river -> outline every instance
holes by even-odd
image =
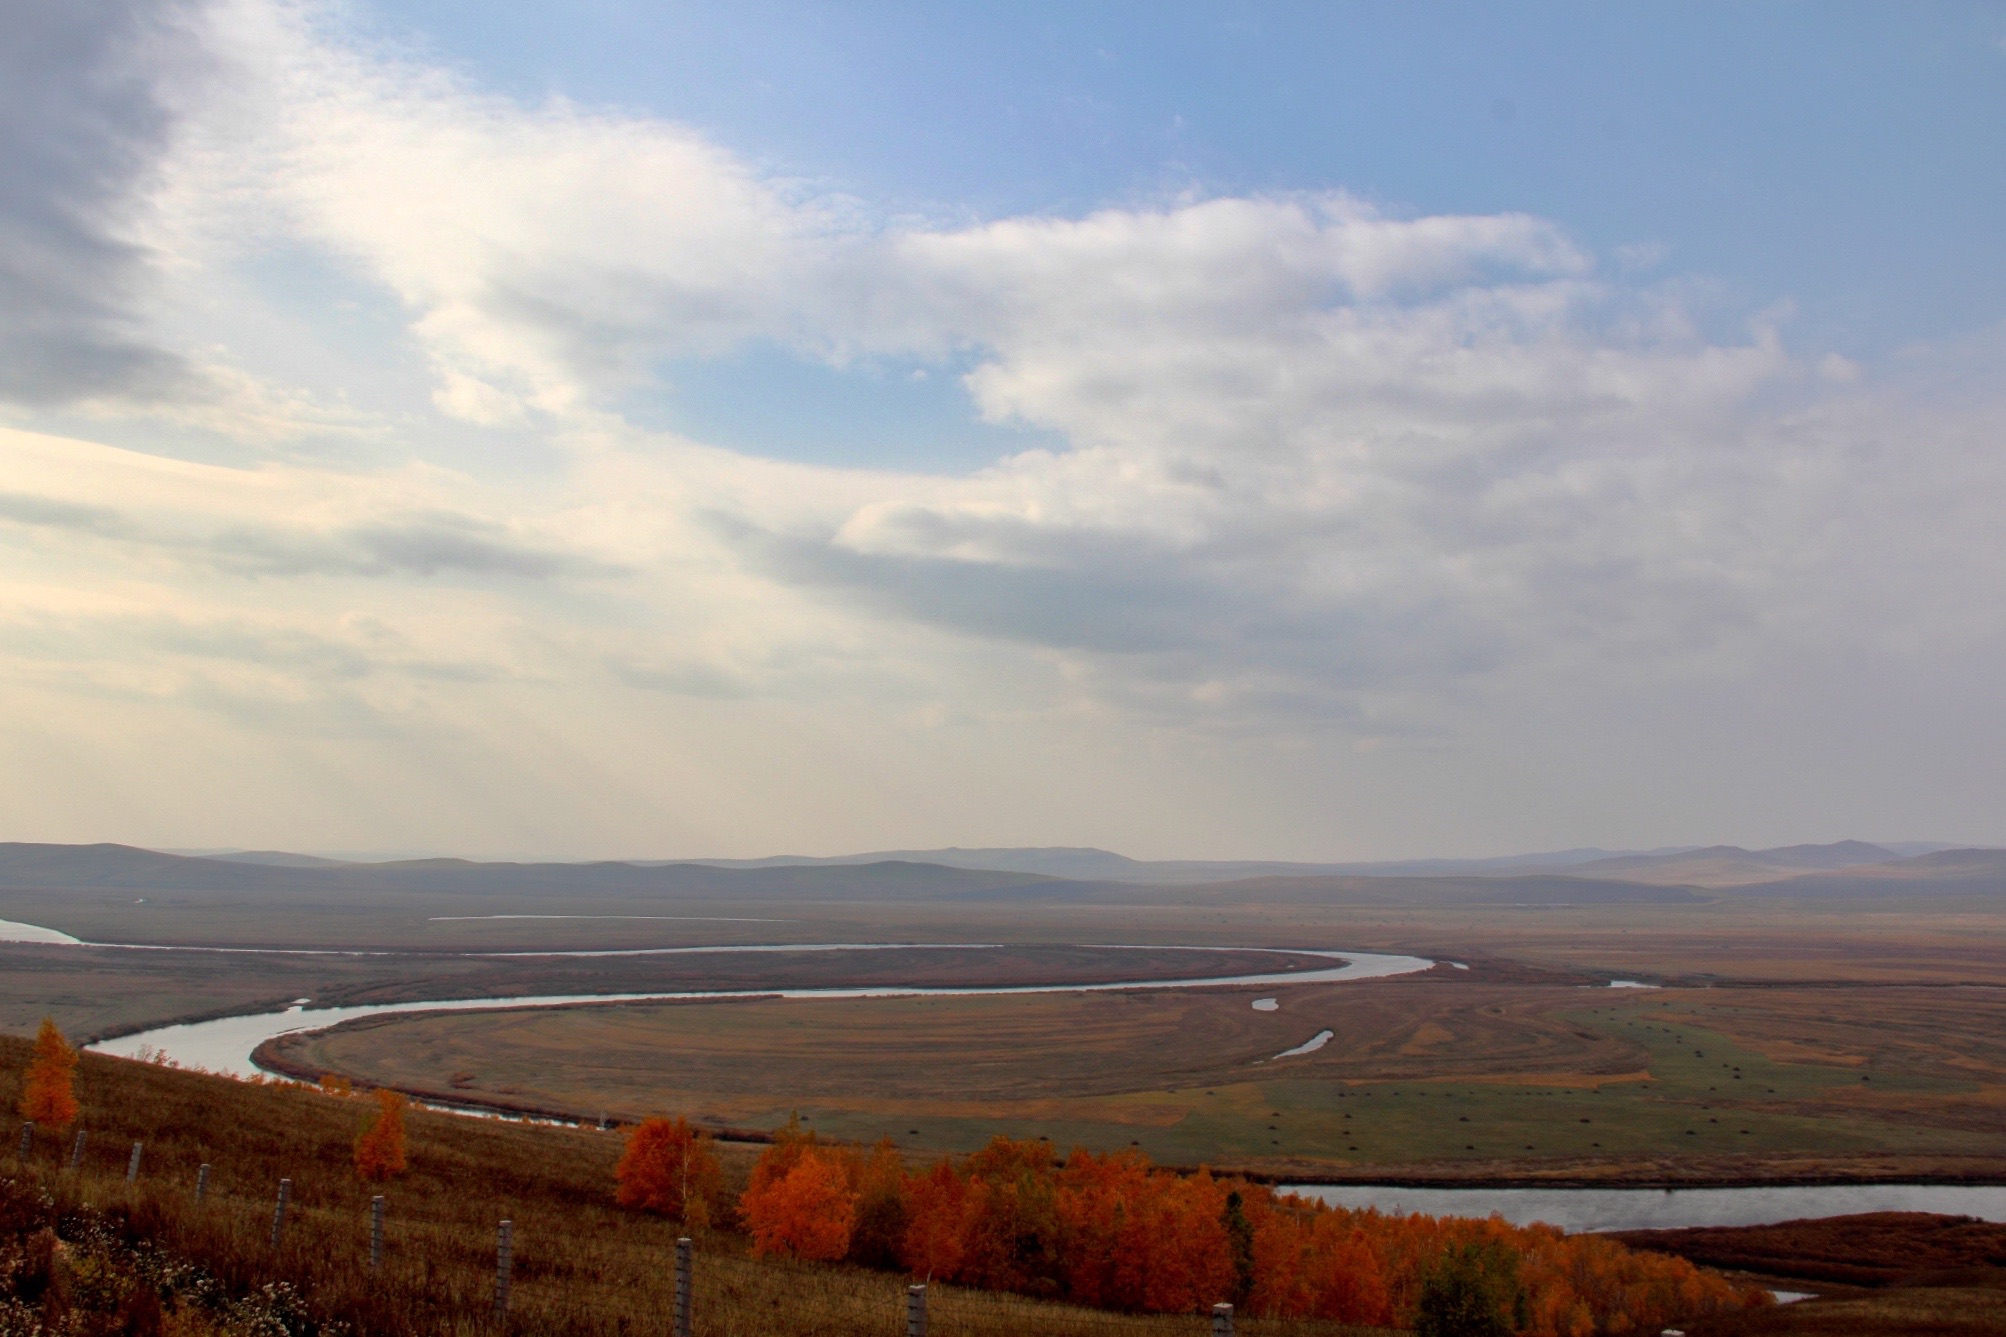
[[[1374,1207],[1386,1212],[1485,1217],[1495,1213],[1516,1224],[1547,1223],[1571,1232],[1751,1225],[1876,1211],[1908,1211],[1970,1216],[1993,1222],[2006,1222],[2006,1186],[1892,1184],[1856,1185],[1762,1186],[1679,1189],[1605,1188],[1412,1188],[1383,1185],[1287,1185],[1282,1189],[1348,1208]]]
[[[1277,954],[1320,957],[1341,963],[1325,969],[1180,979],[1117,980],[1098,983],[1014,986],[833,988],[683,991],[443,999],[311,1009],[298,1002],[282,1010],[160,1027],[97,1043],[91,1050],[121,1057],[163,1056],[185,1067],[244,1077],[256,1071],[250,1057],[259,1044],[280,1035],[333,1026],[352,1019],[398,1013],[509,1009],[604,1003],[768,998],[793,999],[850,999],[1088,992],[1114,990],[1292,985],[1382,978],[1430,969],[1433,961],[1411,956],[1329,950],[1187,947],[1191,951],[1272,951]],[[975,949],[995,944],[885,943],[821,944],[746,946],[471,954],[548,957],[851,950]]]

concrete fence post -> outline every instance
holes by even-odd
[[[131,1184],[136,1181],[141,1162],[143,1143],[137,1140],[132,1144],[126,1176],[126,1183]]]
[[[277,1249],[281,1242],[286,1213],[292,1187],[290,1178],[282,1178],[279,1186],[270,1239],[271,1248]]]
[[[1234,1307],[1229,1303],[1220,1302],[1214,1305],[1212,1311],[1212,1337],[1233,1337],[1234,1329]]]
[[[31,1149],[35,1123],[31,1120],[23,1123],[17,1150],[17,1160],[26,1163]]]
[[[927,1287],[923,1284],[915,1284],[907,1286],[906,1299],[906,1337],[926,1337],[927,1327]]]
[[[202,1163],[199,1168],[197,1181],[195,1189],[195,1201],[199,1204],[205,1197],[211,1172],[211,1166],[207,1163]]]
[[[693,1244],[689,1237],[681,1237],[676,1242],[673,1311],[673,1337],[691,1337],[693,1320]]]
[[[79,1168],[86,1143],[86,1129],[79,1128],[74,1139],[68,1164],[68,1168],[72,1170]]]
[[[500,1222],[498,1232],[494,1312],[498,1320],[506,1320],[509,1302],[510,1279],[512,1264],[512,1221],[505,1219]]]
[[[370,1266],[372,1274],[380,1269],[384,1229],[385,1197],[381,1195],[374,1195],[371,1200]]]

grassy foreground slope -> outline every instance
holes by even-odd
[[[62,1169],[69,1147],[47,1132],[37,1138],[25,1167],[16,1166],[12,1127],[0,1157],[0,1172],[55,1199],[55,1210],[79,1221],[86,1210],[209,1274],[229,1296],[253,1295],[278,1282],[303,1295],[310,1318],[285,1329],[292,1336],[321,1331],[386,1334],[491,1332],[496,1227],[504,1217],[514,1223],[514,1275],[508,1331],[589,1336],[665,1331],[676,1226],[615,1208],[611,1190],[621,1140],[614,1134],[469,1119],[415,1110],[409,1116],[411,1172],[389,1186],[386,1260],[380,1277],[367,1271],[368,1188],[353,1174],[351,1146],[368,1115],[368,1104],[291,1086],[249,1084],[85,1054],[76,1081],[88,1146],[80,1171]],[[696,1271],[696,1332],[741,1337],[787,1334],[888,1337],[904,1330],[904,1278],[879,1272],[751,1259],[737,1236],[719,1233],[699,1238]],[[1036,1333],[1098,1335],[1205,1333],[1207,1322],[1195,1317],[1130,1317],[936,1285],[931,1296],[932,1331],[982,1337]],[[12,1111],[29,1046],[0,1036],[0,1102]],[[1242,1332],[1301,1335],[1357,1332],[1322,1322],[1242,1322]],[[234,1330],[226,1310],[213,1318],[173,1316],[167,1330],[189,1337]],[[279,1179],[292,1179],[294,1196],[281,1246],[268,1245]],[[145,1143],[138,1182],[124,1183],[132,1141]],[[213,1165],[207,1201],[192,1200],[197,1170]],[[749,1155],[726,1167],[742,1177]]]

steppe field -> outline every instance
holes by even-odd
[[[260,1051],[266,1067],[307,1078],[329,1073],[467,1104],[596,1120],[679,1113],[722,1130],[771,1129],[795,1112],[825,1135],[925,1151],[967,1151],[997,1132],[1289,1179],[1678,1183],[1840,1179],[1998,1180],[2006,1168],[2006,896],[1909,878],[1748,887],[1585,879],[1253,878],[1216,886],[1085,884],[911,867],[736,883],[706,871],[697,886],[538,885],[539,873],[450,885],[342,885],[336,893],[270,870],[145,867],[0,888],[0,915],[103,943],[310,949],[323,955],[0,944],[0,1020],[18,1032],[49,1011],[75,1036],[117,1035],[164,1022],[285,1006],[548,994],[885,986],[1053,985],[1314,970],[1317,957],[1166,950],[1192,945],[1408,953],[1437,962],[1422,973],[1352,982],[941,997],[653,1002],[378,1017],[284,1039]],[[668,946],[780,944],[992,944],[979,949],[644,954]],[[1328,1030],[1321,1049],[1277,1058]],[[552,957],[559,950],[642,954]]]

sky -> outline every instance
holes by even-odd
[[[1343,859],[1853,838],[2006,843],[2006,525],[2006,12],[1991,4],[740,4],[396,0],[16,0],[0,24],[0,839],[568,858],[735,856],[954,845],[1099,845],[1141,857]]]

